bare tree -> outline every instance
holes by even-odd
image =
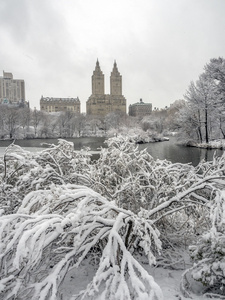
[[[215,99],[216,99],[215,104],[216,111],[218,116],[219,124],[219,128],[222,134],[223,138],[225,138],[225,85],[225,60],[220,57],[216,59],[211,59],[209,63],[205,66],[205,72],[207,77],[212,81],[213,87],[213,91]]]
[[[189,118],[185,118],[182,122],[182,118],[180,118],[180,123],[182,132],[186,127],[187,129],[186,123],[188,119],[192,126],[196,133],[196,140],[201,142],[205,141],[207,143],[213,138],[219,138],[222,132],[223,138],[225,132],[224,121],[225,111],[224,107],[225,91],[224,89],[225,75],[224,59],[221,58],[217,59],[212,59],[209,64],[205,65],[205,72],[200,75],[196,83],[192,82],[191,83],[185,95],[185,98],[187,102],[186,109],[184,108],[182,111],[182,115],[187,117],[189,114]]]
[[[75,131],[77,134],[79,138],[82,135],[85,128],[86,120],[86,116],[83,114],[79,114],[81,115],[76,115],[76,117],[74,121],[75,123]]]
[[[37,131],[39,124],[40,126],[41,121],[43,121],[44,115],[45,114],[41,111],[37,111],[39,110],[35,109],[32,111],[31,122],[34,128],[35,137],[36,137],[38,132]]]
[[[21,108],[18,110],[20,126],[23,128],[23,136],[26,137],[26,135],[29,131],[29,129],[31,118],[31,112],[30,108],[26,107],[27,108]]]
[[[5,128],[6,132],[10,139],[15,138],[19,127],[19,118],[18,109],[13,107],[5,107],[4,113],[5,113],[3,117],[4,123]]]

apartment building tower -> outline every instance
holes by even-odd
[[[13,106],[23,106],[28,104],[25,101],[25,84],[24,80],[20,79],[14,79],[12,73],[6,72],[3,71],[3,76],[0,77],[0,103],[3,104],[7,104]]]

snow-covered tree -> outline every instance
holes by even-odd
[[[211,206],[210,216],[211,222],[211,226],[210,230],[201,237],[196,246],[190,247],[191,255],[195,262],[195,264],[192,270],[191,274],[194,279],[203,283],[207,288],[207,292],[214,291],[220,294],[224,294],[225,292],[225,228],[225,221],[224,217],[225,211],[225,191],[217,191],[216,196]]]
[[[20,108],[18,112],[19,116],[19,121],[20,125],[23,129],[23,137],[26,137],[26,135],[29,131],[29,129],[31,118],[31,112],[30,108],[26,107],[27,108]]]
[[[0,163],[1,173],[1,191],[0,195],[1,203],[1,207],[5,208],[7,212],[16,212],[19,205],[25,195],[31,191],[46,188],[53,183],[57,184],[72,183],[83,183],[84,180],[87,184],[86,171],[89,167],[90,155],[86,149],[79,152],[74,151],[73,143],[68,142],[64,140],[59,140],[58,145],[48,145],[51,147],[37,154],[33,154],[16,145],[12,144],[8,147]]]
[[[31,124],[32,124],[34,128],[34,133],[36,138],[38,135],[38,128],[40,124],[41,124],[45,117],[45,114],[41,111],[39,111],[35,108],[32,112],[31,117]]]
[[[210,119],[212,122],[212,116],[214,112],[214,104],[215,100],[213,96],[212,83],[204,74],[199,76],[199,80],[198,80],[195,85],[192,81],[186,93],[185,97],[188,103],[187,108],[187,114],[189,111],[189,117],[191,124],[195,129],[199,140],[201,143],[204,139],[207,144],[210,138],[209,134],[210,128]],[[186,120],[183,121],[186,122]]]
[[[132,254],[138,246],[148,258],[150,264],[155,263],[155,252],[160,251],[161,243],[159,239],[159,233],[151,222],[139,217],[131,212],[120,208],[93,191],[85,187],[70,185],[56,185],[52,184],[50,189],[31,192],[24,199],[17,213],[8,215],[1,215],[0,220],[1,251],[0,258],[1,269],[0,274],[0,292],[6,300],[13,297],[19,300],[25,297],[31,299],[60,299],[60,285],[66,276],[67,272],[77,268],[86,257],[98,254],[99,262],[96,273],[88,287],[73,299],[78,297],[82,299],[87,296],[95,295],[95,299],[148,299],[163,299],[160,288]]]
[[[215,58],[210,60],[210,61],[205,67],[205,72],[207,77],[212,81],[213,85],[213,90],[214,96],[216,99],[215,107],[219,125],[219,128],[222,134],[222,137],[225,138],[225,128],[224,124],[225,118],[225,60],[221,57],[217,58]]]
[[[151,265],[160,265],[172,268],[180,259],[178,248],[194,242],[195,235],[201,235],[203,231],[207,231],[210,220],[209,211],[211,207],[211,221],[215,237],[223,229],[222,218],[223,210],[218,208],[223,206],[225,183],[225,155],[210,162],[202,162],[196,167],[155,160],[145,151],[139,152],[134,143],[123,137],[118,136],[109,140],[107,149],[101,149],[100,160],[92,162],[87,148],[78,153],[74,151],[72,143],[62,140],[37,154],[28,153],[17,146],[11,145],[0,162],[1,177],[0,210],[0,295],[6,299],[63,299],[62,285],[67,279],[68,274],[73,274],[81,264],[88,260],[95,262],[95,274],[85,289],[71,299],[128,299],[142,299],[163,300],[162,291],[142,265],[143,258]],[[216,250],[210,246],[208,253]]]
[[[220,138],[225,136],[224,120],[225,114],[224,104],[225,94],[224,88],[225,76],[225,64],[223,58],[216,59],[211,59],[209,63],[205,66],[204,71],[199,77],[196,83],[192,81],[185,95],[187,103],[186,107],[181,110],[180,121],[182,136],[202,143],[204,140],[207,144],[211,139]],[[191,130],[195,133],[191,137]]]
[[[11,138],[16,138],[17,132],[19,125],[19,118],[18,109],[17,109],[13,107],[9,107],[2,105],[1,106],[2,116],[1,116],[4,123],[4,128],[5,134],[8,138],[13,139]]]

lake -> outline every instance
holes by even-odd
[[[178,162],[185,163],[191,163],[195,166],[203,159],[208,160],[206,161],[212,160],[215,151],[219,157],[223,154],[224,150],[214,150],[203,149],[191,147],[186,147],[178,144],[175,137],[170,137],[170,141],[159,142],[155,143],[151,143],[139,145],[139,149],[142,149],[146,148],[149,153],[156,159],[165,159],[170,161],[174,163]],[[94,158],[98,157],[97,153],[101,147],[106,147],[105,138],[101,137],[84,137],[80,138],[67,138],[66,140],[74,142],[74,149],[79,150],[84,147],[88,147],[90,148]],[[27,140],[16,140],[14,143],[30,151],[35,152],[43,149],[47,147],[46,143],[47,144],[57,144],[57,139],[31,139]],[[0,142],[0,154],[2,155],[4,152],[6,147],[10,145],[11,141],[5,140]]]
[[[170,139],[171,140],[162,142],[145,144],[144,145],[140,145],[140,149],[148,148],[147,149],[147,151],[156,159],[166,159],[174,163],[178,162],[185,163],[192,163],[195,167],[203,158],[204,160],[209,161],[213,159],[213,155],[216,153],[218,156],[222,156],[224,150],[216,149],[207,149],[191,147],[188,147],[178,144],[177,139],[174,137],[170,137]]]

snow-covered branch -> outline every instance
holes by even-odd
[[[101,150],[99,161],[91,161],[88,151],[75,152],[71,143],[59,139],[59,145],[54,145],[37,154],[31,154],[13,145],[9,147],[0,163],[1,172],[0,209],[0,295],[7,299],[60,299],[62,291],[62,286],[69,272],[74,272],[83,262],[94,257],[98,258],[95,263],[96,272],[86,289],[73,297],[79,299],[94,295],[100,299],[163,299],[160,289],[144,268],[140,260],[140,254],[148,260],[149,265],[160,265],[171,268],[183,260],[178,247],[186,247],[205,231],[210,230],[210,234],[202,237],[204,246],[192,248],[196,256],[206,247],[208,255],[214,251],[218,240],[221,252],[224,231],[223,216],[224,212],[225,166],[225,155],[220,158],[214,157],[212,162],[201,162],[196,168],[190,165],[174,164],[167,161],[155,160],[145,151],[139,151],[134,143],[130,142],[128,138],[116,137],[108,141],[108,148]],[[214,266],[213,272],[222,276],[215,267],[215,256],[209,263]],[[222,268],[224,255],[222,251],[219,267]],[[199,270],[193,269],[196,278]],[[212,246],[206,246],[209,239]]]

